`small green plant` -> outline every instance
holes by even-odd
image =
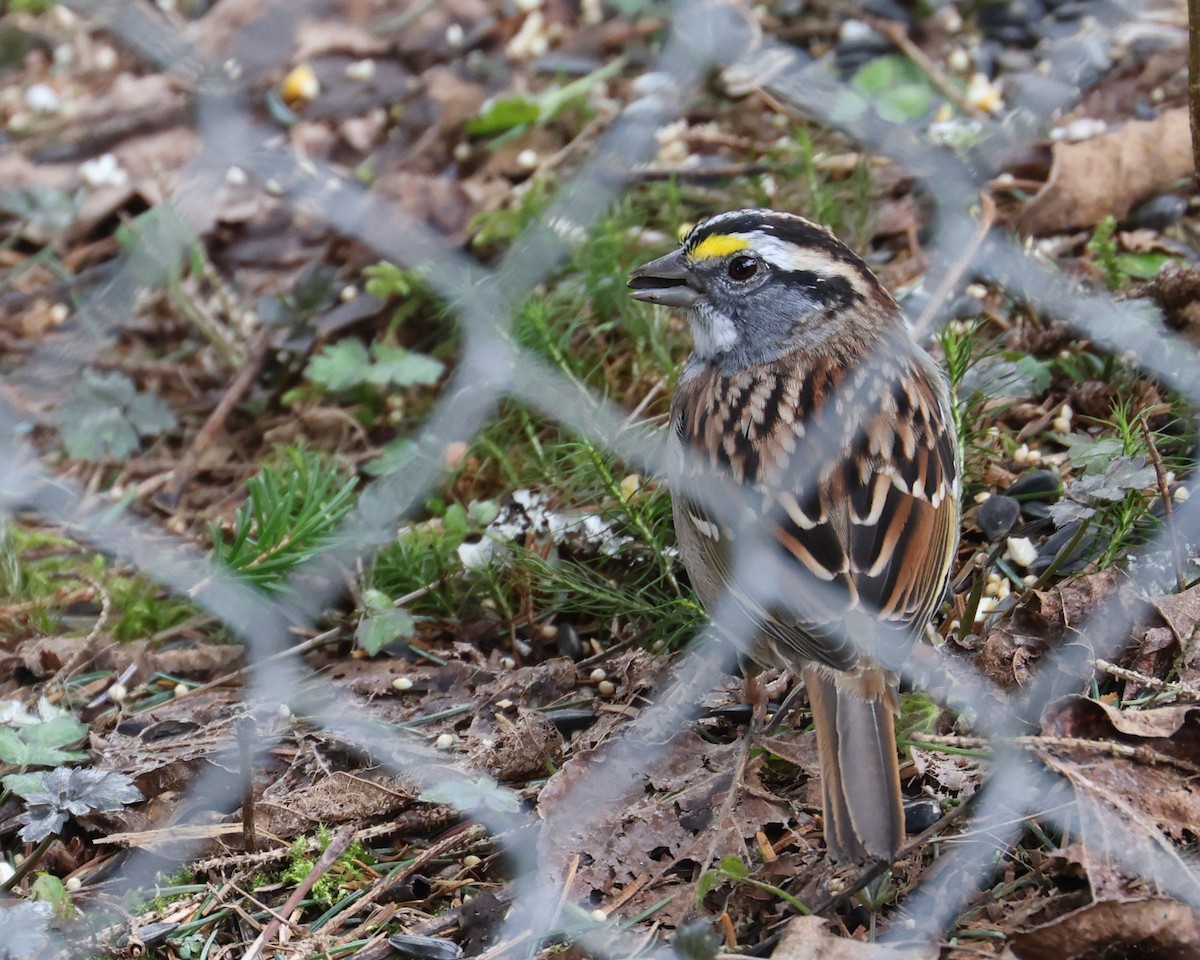
[[[284,586],[287,575],[294,569],[319,553],[331,543],[337,524],[354,506],[355,478],[346,479],[344,469],[332,458],[293,446],[284,449],[280,465],[267,465],[247,483],[247,500],[236,512],[230,537],[215,526],[210,526],[214,560],[262,589],[278,589]]]
[[[857,70],[851,81],[853,87],[870,100],[880,118],[891,123],[905,123],[925,118],[944,99],[930,81],[928,75],[907,57],[896,54],[874,58]]]
[[[355,631],[355,640],[358,646],[372,657],[388,644],[397,640],[411,638],[414,634],[415,622],[411,614],[402,608],[396,607],[390,599],[380,591],[366,588],[363,592],[364,610]]]
[[[1097,264],[1101,268],[1107,288],[1113,293],[1127,286],[1131,279],[1147,279],[1155,276],[1165,262],[1175,258],[1163,251],[1124,252],[1120,250],[1116,235],[1118,221],[1111,215],[1106,217],[1097,224],[1086,248],[1092,254]]]
[[[311,360],[305,372],[306,378],[332,392],[344,393],[362,387],[385,388],[435,384],[443,372],[443,365],[437,360],[402,348],[381,343],[373,343],[369,349],[358,340],[344,339],[333,345],[326,347]]]
[[[72,714],[42,699],[33,713],[16,701],[0,701],[0,762],[17,769],[3,777],[4,794],[0,798],[0,803],[13,792],[24,793],[40,788],[42,775],[28,773],[32,768],[57,766],[62,764],[79,762],[87,758],[87,753],[65,749],[82,741],[87,735],[87,727]]]
[[[552,87],[540,94],[533,96],[518,94],[490,100],[484,104],[478,115],[466,121],[464,125],[465,132],[472,137],[491,138],[496,145],[510,139],[534,124],[543,125],[552,122],[569,106],[586,104],[587,93],[598,84],[606,82],[619,74],[624,67],[624,59],[618,58],[590,73],[559,87]]]
[[[1149,510],[1159,495],[1156,472],[1150,461],[1150,452],[1141,415],[1133,411],[1131,401],[1123,400],[1114,405],[1112,419],[1105,424],[1112,432],[1098,437],[1077,434],[1068,439],[1068,451],[1072,464],[1082,473],[1065,485],[1063,498],[1050,507],[1050,516],[1060,528],[1071,523],[1086,523],[1092,533],[1088,542],[1102,550],[1096,562],[1100,568],[1110,566],[1159,523]]]
[[[122,373],[105,373],[85,368],[65,402],[55,414],[55,423],[68,454],[75,459],[96,460],[105,457],[126,458],[139,448],[142,440],[175,428],[176,419],[164,401],[149,394],[139,392],[131,380]]]
[[[702,908],[705,897],[724,880],[729,880],[737,884],[745,884],[773,895],[783,900],[804,916],[811,915],[811,910],[800,900],[778,887],[756,879],[751,876],[751,868],[737,857],[731,855],[723,858],[717,866],[709,869],[699,878],[696,888],[696,903],[698,908]]]
[[[318,902],[327,906],[334,902],[340,889],[345,883],[363,878],[361,863],[375,863],[374,858],[360,841],[356,840],[312,886],[310,896]],[[279,881],[291,885],[300,884],[309,874],[317,862],[309,850],[310,844],[306,838],[300,837],[292,845],[289,865],[280,873]],[[316,838],[321,852],[327,848],[332,838],[332,832],[323,825],[317,829]]]
[[[70,818],[100,812],[112,812],[144,798],[127,775],[116,771],[105,771],[81,767],[71,768],[60,766],[31,776],[5,777],[5,787],[25,800],[26,810],[16,817],[16,822],[23,825],[19,835],[23,841],[37,845],[10,878],[0,885],[0,890],[11,890],[32,871]]]

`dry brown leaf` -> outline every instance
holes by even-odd
[[[771,960],[934,960],[940,955],[936,946],[904,947],[866,943],[855,940],[833,936],[826,928],[828,921],[818,916],[801,916],[791,920],[781,940],[771,955]]]
[[[924,749],[914,746],[910,748],[913,761],[918,773],[933,780],[944,788],[950,794],[956,796],[969,796],[977,790],[983,781],[983,764],[979,759],[953,754],[948,754],[932,749]]]
[[[1192,662],[1196,657],[1196,645],[1192,642],[1200,616],[1200,586],[1194,586],[1180,593],[1166,595],[1153,598],[1150,601],[1177,639],[1187,661]]]
[[[314,829],[321,824],[337,824],[370,820],[392,815],[411,806],[416,797],[416,791],[410,783],[398,777],[365,775],[357,776],[344,772],[336,771],[308,787],[293,789],[283,780],[277,781],[255,805],[257,828],[263,832],[289,838]]]
[[[1143,710],[1123,710],[1108,703],[1080,696],[1069,696],[1048,704],[1041,718],[1042,733],[1048,736],[1068,737],[1096,740],[1108,739],[1146,746],[1162,756],[1193,763],[1200,762],[1200,705],[1182,704]]]
[[[676,926],[694,909],[693,869],[675,870],[681,861],[704,866],[730,855],[754,863],[755,834],[774,825],[796,826],[797,818],[787,801],[771,793],[760,779],[761,761],[747,763],[741,783],[733,781],[745,743],[715,744],[707,742],[690,729],[680,734],[666,749],[668,754],[650,768],[647,763],[626,778],[596,778],[595,771],[617,763],[616,757],[640,750],[638,745],[620,740],[574,754],[548,781],[538,797],[538,811],[545,822],[538,841],[540,867],[561,877],[574,856],[582,858],[569,894],[576,902],[602,901],[635,883],[640,888],[622,904],[622,914],[634,915],[671,895],[674,899],[655,913],[655,919]],[[645,755],[652,758],[655,747],[646,745]]]
[[[1200,917],[1186,905],[1167,899],[1150,898],[1131,900],[1110,900],[1093,903],[1016,937],[1011,944],[1012,953],[1020,960],[1106,960],[1113,957],[1143,956],[1157,960],[1190,960],[1200,955]]]
[[[499,723],[494,737],[485,740],[471,754],[471,763],[483,767],[500,781],[517,781],[546,774],[561,763],[563,750],[563,738],[552,722],[540,711],[526,710],[515,721]]]
[[[1042,235],[1093,226],[1109,215],[1122,219],[1138,201],[1161,191],[1194,172],[1187,108],[1179,108],[1167,111],[1152,121],[1131,121],[1119,129],[1078,143],[1055,143],[1053,150],[1053,163],[1048,180],[1017,218],[1017,230],[1026,235]]]
[[[1150,716],[1139,718],[1078,696],[1051,703],[1042,717],[1042,731],[1046,736],[1131,742],[1145,748],[1136,761],[1101,749],[1087,749],[1066,743],[1041,747],[1039,754],[1050,769],[1064,776],[1073,788],[1081,820],[1082,847],[1080,856],[1096,899],[1123,899],[1133,895],[1165,893],[1170,884],[1150,872],[1150,863],[1187,886],[1192,896],[1200,896],[1200,881],[1196,880],[1167,836],[1178,838],[1193,831],[1200,820],[1200,789],[1193,785],[1193,778],[1173,766],[1169,757],[1186,761],[1197,754],[1200,708],[1174,707],[1144,712]]]
[[[293,62],[298,63],[317,59],[326,55],[338,53],[352,55],[359,58],[377,57],[385,55],[388,50],[388,42],[365,27],[347,22],[340,18],[314,19],[304,18],[297,26],[295,36],[295,50],[292,56]]]

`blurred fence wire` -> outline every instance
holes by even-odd
[[[763,34],[746,6],[709,0],[675,3],[659,60],[635,83],[639,95],[610,125],[594,154],[560,190],[550,207],[491,269],[482,267],[394,204],[389,204],[342,171],[298,156],[279,142],[277,128],[257,118],[229,65],[242,57],[287,62],[292,24],[322,3],[264,4],[258,16],[278,29],[253,31],[228,50],[200,50],[182,29],[143,3],[97,0],[69,5],[150,63],[173,72],[190,90],[200,151],[188,165],[177,194],[166,199],[187,229],[164,232],[124,255],[114,275],[87,291],[73,323],[74,335],[25,359],[13,379],[50,399],[118,337],[142,289],[163,284],[209,216],[205,205],[231,165],[278,184],[288,204],[403,267],[417,268],[454,309],[463,348],[455,370],[416,442],[417,457],[362,492],[356,508],[326,551],[292,576],[305,588],[266,596],[211,563],[199,549],[148,521],[138,520],[42,466],[25,434],[25,416],[0,393],[0,509],[34,512],[199,604],[244,642],[250,664],[262,664],[294,643],[293,627],[309,627],[343,589],[336,570],[352,567],[392,540],[397,525],[424,502],[441,477],[448,447],[475,437],[505,398],[516,399],[648,473],[663,475],[661,439],[514,342],[509,321],[517,303],[545,280],[657,148],[655,132],[678,116],[714,70],[730,93],[757,91],[812,121],[839,129],[864,146],[899,161],[918,178],[935,207],[925,284],[907,308],[937,324],[948,306],[942,279],[985,278],[1117,354],[1126,354],[1200,409],[1200,361],[1126,304],[1082,292],[1011,237],[980,222],[980,192],[1008,151],[1044,128],[1064,100],[1016,107],[1003,121],[981,120],[976,147],[960,155],[931,144],[914,130],[878,118],[831,64]],[[882,933],[883,942],[937,942],[996,866],[1023,817],[1039,812],[1055,778],[1006,741],[1032,729],[1066,673],[1083,681],[1093,669],[1064,650],[1047,656],[1035,681],[1015,700],[1001,704],[984,677],[957,663],[950,675],[936,658],[916,658],[910,679],[974,710],[977,732],[996,740],[986,788],[937,875],[911,893]],[[249,673],[247,704],[277,704],[284,690],[289,708],[425,788],[476,773],[323,691],[294,659],[275,659]],[[578,781],[570,808],[593,818],[617,818],[605,798],[670,757],[670,734],[692,719],[699,697],[730,665],[729,646],[707,630],[655,705],[626,727],[602,767]],[[1200,909],[1200,873],[1192,859],[1129,835],[1131,826],[1080,806],[1063,828],[1106,846],[1106,854],[1180,901]],[[539,862],[537,845],[519,839],[506,848],[515,873],[514,907],[497,942],[536,942],[555,927],[564,880]],[[1060,86],[1079,83],[1091,51],[1104,47],[1141,12],[1135,4],[1106,3],[1083,28],[1087,44],[1055,62]],[[1081,627],[1093,658],[1116,658],[1133,623],[1114,598]],[[754,545],[763,535],[734,514],[743,582],[769,582],[771,573]],[[129,889],[150,885],[164,858],[138,852],[119,866],[119,884]],[[598,922],[587,949],[615,958],[644,946]],[[503,840],[535,818],[480,808],[467,811]],[[189,788],[197,797],[239,789],[237,775],[214,767]],[[1200,497],[1176,507],[1175,524],[1184,541],[1200,541]],[[719,511],[729,501],[715,484],[687,491]],[[278,725],[263,719],[257,751],[270,751]],[[548,843],[565,827],[552,816],[539,826]],[[1146,557],[1166,551],[1165,533],[1141,548]],[[810,451],[813,472],[835,449]],[[1131,574],[1148,579],[1151,564],[1141,564]],[[669,946],[648,953],[670,957]]]

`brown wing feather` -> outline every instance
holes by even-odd
[[[874,653],[885,664],[898,663],[941,599],[958,533],[958,456],[952,421],[936,367],[906,339],[897,345],[890,370],[872,373],[873,382],[846,385],[845,364],[832,361],[802,363],[792,357],[729,376],[710,368],[680,384],[673,406],[673,435],[680,445],[698,454],[700,461],[750,487],[763,500],[763,510],[784,564],[836,589],[806,592],[797,609],[764,608],[729,573],[731,534],[688,496],[675,495],[675,517],[681,550],[702,600],[711,610],[725,589],[730,589],[745,614],[760,626],[766,646],[749,651],[760,660],[790,665],[796,660],[814,660],[842,670],[854,665],[858,654],[845,638],[848,617],[863,616],[895,625],[897,634]],[[842,413],[838,427],[862,421],[849,440],[830,434],[830,425],[808,415],[841,387],[838,397],[865,414]],[[832,441],[844,443],[845,454],[821,470],[816,489],[797,489],[795,465],[802,466]]]

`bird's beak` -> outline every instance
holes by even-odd
[[[645,264],[633,270],[628,284],[633,298],[646,302],[684,309],[691,306],[703,295],[695,277],[687,268],[681,248],[667,255]]]

